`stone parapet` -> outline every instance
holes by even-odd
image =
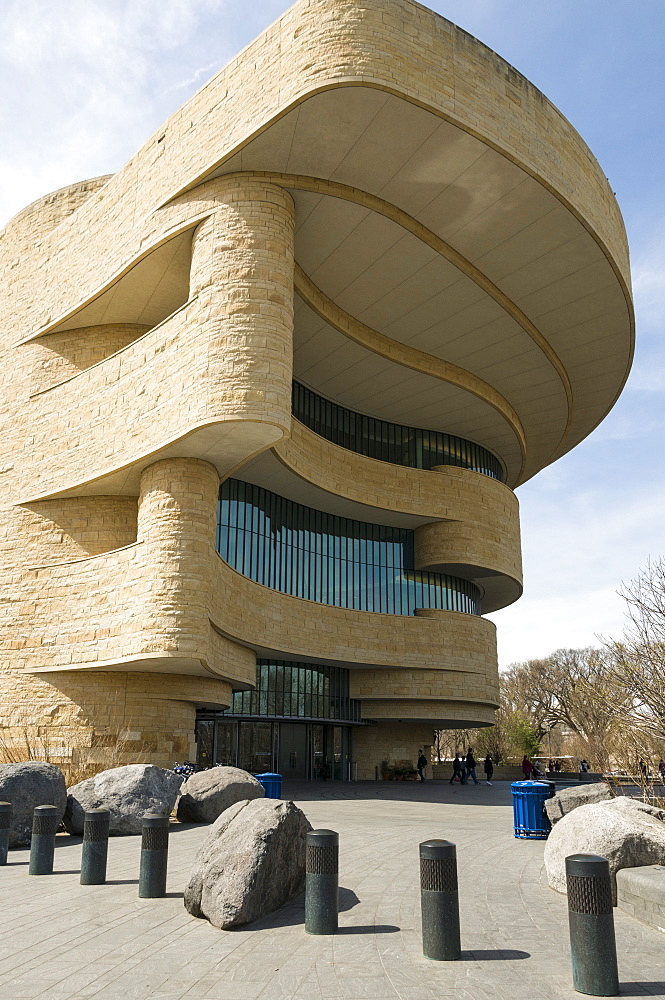
[[[617,907],[641,922],[665,934],[665,865],[652,865],[633,868],[623,868],[616,873],[617,893]]]

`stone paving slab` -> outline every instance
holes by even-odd
[[[0,869],[0,899],[5,916],[5,932],[0,938],[0,1000],[261,1000],[563,1000],[580,996],[571,989],[566,900],[546,887],[542,867],[543,843],[513,839],[509,784],[450,787],[447,782],[294,785],[284,791],[302,807],[315,827],[329,827],[340,832],[341,931],[331,939],[305,935],[303,899],[298,898],[276,913],[244,929],[224,932],[186,914],[181,897],[196,850],[206,833],[207,826],[172,826],[167,899],[139,900],[137,895],[140,837],[111,838],[107,886],[79,886],[81,839],[59,835],[54,876],[28,877],[28,851],[11,851],[8,866]],[[432,963],[421,956],[418,843],[431,837],[446,837],[458,844],[463,956],[459,963]],[[614,910],[623,997],[665,997],[665,936]]]

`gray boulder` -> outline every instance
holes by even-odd
[[[265,789],[249,772],[233,767],[215,767],[194,774],[188,778],[182,786],[177,806],[177,817],[181,822],[204,823],[213,823],[221,813],[237,802],[265,797]]]
[[[0,801],[8,801],[12,803],[12,815],[9,838],[9,847],[25,846],[30,843],[34,808],[39,805],[55,805],[59,811],[59,823],[63,817],[67,800],[67,794],[64,776],[60,770],[52,764],[32,761],[10,764],[0,764]]]
[[[306,834],[312,828],[304,814],[293,802],[270,799],[237,802],[220,815],[211,828],[196,857],[195,869],[185,890],[184,905],[192,915],[205,918],[216,927],[226,929],[247,924],[275,910],[303,890],[305,881]]]
[[[141,830],[144,814],[153,812],[170,814],[174,807],[182,779],[180,775],[152,764],[132,764],[106,770],[69,788],[64,823],[69,832],[80,835],[83,831],[85,811],[95,808],[106,808],[110,810],[110,833],[114,835],[139,834]]]
[[[581,852],[602,855],[609,860],[612,883],[613,898],[616,905],[616,871],[626,868],[665,863],[665,811],[627,797],[618,797],[607,801],[581,806],[563,817],[552,829],[545,848],[544,860],[548,883],[556,891],[566,893],[565,857]]]
[[[548,817],[553,825],[565,815],[582,805],[592,804],[609,800],[613,797],[608,784],[604,782],[598,782],[563,789],[545,802],[545,809]]]

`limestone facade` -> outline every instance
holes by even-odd
[[[27,742],[77,768],[94,767],[108,756],[166,764],[193,755],[196,709],[228,709],[233,692],[253,687],[257,656],[345,667],[365,724],[354,732],[358,777],[372,777],[380,760],[407,758],[432,742],[433,728],[491,725],[498,692],[495,626],[477,614],[428,607],[402,616],[303,599],[264,586],[227,564],[217,552],[219,484],[231,476],[330,515],[413,531],[413,573],[443,574],[476,586],[484,613],[517,600],[522,588],[517,485],[581,440],[611,407],[626,377],[633,344],[626,234],[603,172],[577,133],[533,86],[479,42],[411,0],[301,0],[176,113],[118,174],[72,185],[27,207],[0,233],[0,328],[5,380],[0,407],[3,431],[0,441],[0,753],[18,754]],[[327,439],[292,416],[293,378],[328,401],[393,427],[435,432],[488,449],[503,469],[505,483],[472,467],[453,443],[445,462],[400,464]]]

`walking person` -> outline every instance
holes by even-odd
[[[461,762],[459,755],[456,754],[455,758],[453,762],[453,774],[450,780],[449,784],[453,784],[456,779],[460,776],[460,772]]]
[[[464,783],[468,783],[468,778],[472,776],[475,785],[479,784],[476,774],[476,761],[473,754],[473,748],[469,747],[466,757],[466,779]]]
[[[525,780],[529,780],[531,775],[532,769],[532,765],[527,755],[524,755],[522,763],[522,769],[524,776]]]
[[[488,753],[484,762],[483,769],[485,774],[486,780],[487,785],[492,785],[492,778],[494,769],[494,765],[491,757]]]
[[[420,777],[420,781],[424,782],[425,780],[423,772],[424,769],[427,765],[427,759],[423,753],[421,748],[418,753],[417,766],[417,770]]]
[[[661,778],[661,780],[665,782],[665,759],[661,758],[658,766],[658,770]]]

